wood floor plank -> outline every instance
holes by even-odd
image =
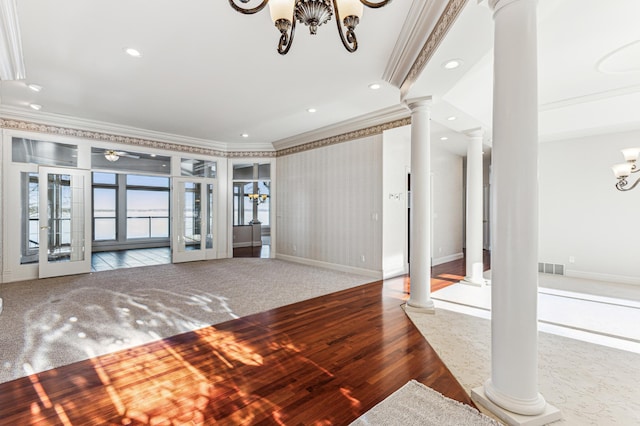
[[[454,399],[472,405],[467,394],[400,308],[409,293],[408,279],[401,277],[387,282],[380,281],[183,334],[159,341],[54,369],[0,385],[0,424],[86,425],[105,424],[133,425],[190,423],[195,424],[348,424],[410,380],[415,379]],[[461,271],[450,268],[440,273],[434,268],[433,285],[446,285]]]

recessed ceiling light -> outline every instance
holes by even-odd
[[[451,59],[442,64],[443,68],[448,69],[454,69],[459,67],[463,62],[461,59]]]
[[[439,139],[443,141],[449,140],[448,139],[448,137],[444,136]]]
[[[132,48],[126,48],[125,51],[127,54],[133,57],[137,57],[135,58],[141,57],[141,53],[136,49]]]
[[[312,113],[314,113],[318,110],[315,108],[309,108],[308,107],[307,112]]]
[[[35,84],[29,84],[28,87],[31,90],[35,92],[40,92],[42,90],[42,86]]]
[[[41,110],[42,106],[38,104],[31,104],[29,105],[32,109],[37,110]]]
[[[246,133],[242,133],[241,136],[244,138],[248,138],[249,136],[250,135]]]
[[[457,119],[457,117],[453,116],[451,116],[446,119],[449,121],[453,121]]]
[[[373,90],[377,90],[381,88],[381,85],[377,83],[373,83],[368,86],[368,87]]]
[[[150,154],[150,155],[152,158],[157,156],[155,155],[157,154]]]

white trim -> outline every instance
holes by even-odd
[[[408,267],[397,267],[395,268],[383,271],[383,279],[389,279],[408,274]]]
[[[23,56],[21,38],[16,4],[16,0],[0,0],[0,80],[18,80],[26,78],[26,73]]]
[[[592,272],[585,271],[569,270],[565,270],[565,276],[570,277],[593,280],[606,282],[617,283],[629,284],[634,285],[640,285],[640,277],[625,276]]]
[[[270,143],[231,143],[196,138],[142,129],[134,127],[81,118],[39,111],[38,112],[16,107],[1,105],[0,114],[2,118],[20,121],[28,121],[51,126],[68,127],[80,130],[126,136],[128,137],[152,140],[227,152],[228,151],[275,151]]]
[[[449,262],[461,259],[464,257],[464,254],[461,252],[454,254],[432,259],[432,266],[435,266]]]
[[[379,271],[365,269],[353,267],[310,259],[287,255],[277,254],[276,259],[312,266],[324,268],[349,273],[367,276],[378,280],[382,279],[382,273]]]
[[[409,112],[403,104],[390,107],[341,122],[288,138],[273,142],[273,148],[278,151],[326,138],[367,128],[397,120],[409,117]]]
[[[437,8],[434,1],[414,0],[411,6],[393,51],[388,62],[382,77],[383,80],[388,82],[399,89],[408,77],[410,71],[447,4],[447,1],[440,1]]]

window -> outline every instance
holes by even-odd
[[[123,174],[99,172],[93,172],[93,241],[103,247],[124,248],[128,244],[150,243],[159,239],[168,240],[169,236],[170,181],[169,177],[134,174]]]
[[[208,161],[204,160],[181,158],[181,176],[188,176],[208,178],[216,178],[217,168],[217,163],[214,161]]]

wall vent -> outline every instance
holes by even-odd
[[[565,275],[565,266],[561,264],[554,264],[538,262],[538,272],[543,273],[559,275]]]

